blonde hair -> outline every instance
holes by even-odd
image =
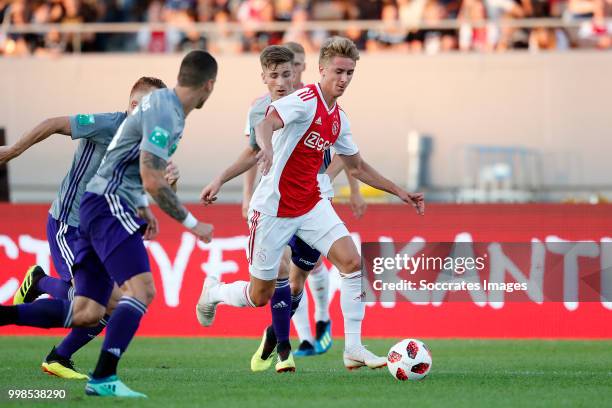
[[[343,57],[352,59],[355,62],[360,59],[359,52],[354,42],[347,38],[338,36],[333,36],[324,41],[320,51],[319,60],[320,64],[330,61],[334,57]]]

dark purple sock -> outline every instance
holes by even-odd
[[[48,276],[44,276],[38,281],[37,285],[37,289],[42,292],[50,295],[57,299],[67,299],[69,298],[68,294],[71,287],[71,284],[60,279]]]
[[[116,374],[116,369],[119,359],[126,350],[130,342],[134,336],[139,326],[141,320],[147,310],[147,306],[133,297],[123,296],[120,300],[117,307],[113,312],[108,322],[105,340],[103,341],[102,351],[95,370],[93,374],[93,378],[104,378]]]
[[[293,317],[298,307],[303,295],[303,290],[296,295],[291,294],[291,311],[290,316]]]
[[[41,299],[34,302],[16,306],[17,310],[17,325],[44,328],[69,327],[72,323],[72,305],[69,301],[61,299]]]
[[[288,279],[278,279],[276,283],[276,288],[270,303],[272,319],[272,323],[277,340],[278,343],[289,341],[291,310],[291,291]]]
[[[96,327],[77,327],[72,329],[71,331],[56,348],[56,353],[62,357],[67,359],[71,358],[73,354],[92,340],[103,331],[107,324],[109,317],[110,316],[106,315],[104,317]]]

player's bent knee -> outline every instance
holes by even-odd
[[[156,290],[154,284],[148,284],[133,291],[133,296],[141,302],[147,306],[151,304],[156,295]]]
[[[124,296],[134,297],[135,298],[147,306],[151,304],[156,295],[155,285],[151,273],[147,272],[142,274],[137,275],[124,283],[121,288]]]
[[[251,301],[255,307],[262,307],[267,305],[267,304],[270,300],[272,296],[272,295],[262,291],[263,292],[252,293],[251,296]]]
[[[358,256],[353,256],[349,258],[348,257],[345,261],[344,259],[342,263],[338,268],[341,274],[349,274],[360,271],[361,269],[361,258]]]

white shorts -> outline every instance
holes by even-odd
[[[250,274],[259,279],[269,281],[277,278],[279,265],[285,248],[295,234],[306,243],[326,256],[335,241],[350,234],[343,222],[336,213],[329,199],[321,199],[314,208],[302,216],[291,218],[272,216],[261,213],[256,210],[250,209],[248,219],[250,233],[247,254]]]

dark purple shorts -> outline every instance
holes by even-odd
[[[292,262],[297,266],[303,270],[307,271],[311,271],[315,266],[321,254],[320,252],[314,249],[307,244],[298,237],[294,235],[291,239],[288,245],[290,246],[291,250],[291,254]]]
[[[80,218],[79,237],[75,246],[75,265],[73,269],[77,296],[84,296],[94,300],[101,304],[106,306],[115,281],[120,287],[124,282],[137,275],[151,270],[147,253],[142,238],[142,233],[146,227],[145,222],[134,214],[126,203],[118,195],[99,195],[91,193],[85,193],[82,199],[80,207]]]
[[[78,229],[55,219],[49,213],[47,225],[47,238],[49,245],[51,258],[55,268],[59,276],[63,281],[70,282],[73,278],[71,269],[74,263],[75,245],[78,239]]]

